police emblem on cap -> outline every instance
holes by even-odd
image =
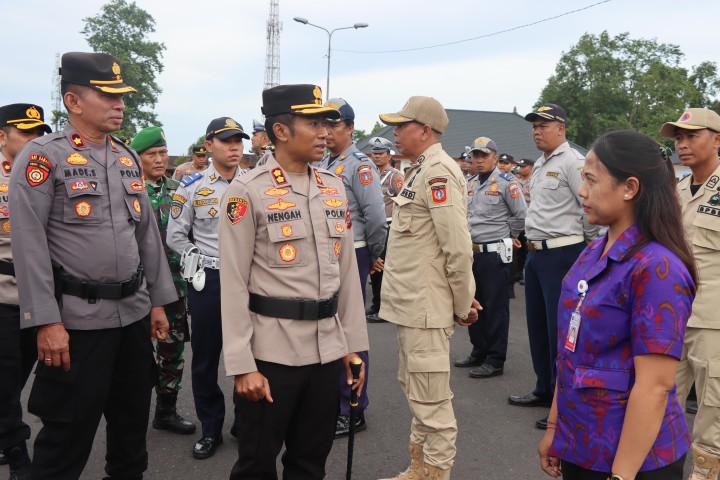
[[[116,62],[114,62],[112,66],[112,72],[116,75],[120,76],[121,72],[121,68],[119,64]]]
[[[691,112],[684,112],[680,118],[679,118],[678,122],[686,122],[690,120],[692,116]]]
[[[239,126],[237,124],[233,119],[229,118],[227,120],[226,118],[225,124],[227,127],[236,128]]]
[[[320,105],[322,104],[322,94],[321,90],[319,86],[315,86],[313,90],[313,94],[315,98],[315,104]]]
[[[28,118],[33,119],[40,120],[41,116],[40,112],[33,106],[26,110],[26,114]]]

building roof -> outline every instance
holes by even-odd
[[[507,153],[516,158],[537,158],[542,154],[536,147],[532,137],[531,124],[518,114],[514,112],[499,112],[446,109],[449,120],[449,124],[442,138],[442,145],[444,149],[451,157],[458,158],[465,150],[465,146],[471,145],[474,139],[481,136],[489,137],[496,142],[500,153]],[[381,130],[357,143],[358,148],[367,154],[370,149],[368,142],[370,137],[379,136],[393,141],[393,126],[385,126]],[[584,155],[587,153],[587,149],[569,141],[571,146]]]

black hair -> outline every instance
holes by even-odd
[[[673,165],[670,157],[655,140],[642,133],[626,130],[607,132],[596,140],[591,148],[600,162],[604,165],[617,182],[621,182],[632,176],[639,180],[639,189],[634,201],[634,212],[637,223],[646,240],[635,245],[626,253],[626,258],[630,258],[646,244],[654,240],[671,250],[684,263],[697,287],[698,275],[692,251],[685,237],[679,197],[676,190],[676,183]]]
[[[273,124],[279,123],[287,126],[289,130],[291,135],[294,135],[294,121],[295,115],[290,113],[281,113],[283,114],[274,115],[266,117],[265,122],[266,133],[267,133],[269,139],[272,144],[277,144],[277,139],[274,133],[273,128]]]

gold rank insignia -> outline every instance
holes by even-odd
[[[217,210],[213,207],[207,212],[213,217],[215,217],[217,213]]]
[[[313,102],[317,105],[322,105],[322,92],[319,86],[316,85],[313,90],[313,94],[315,98],[315,102]]]
[[[498,184],[494,183],[490,186],[490,190],[493,191],[493,192],[498,190]]]
[[[133,162],[130,158],[125,156],[122,156],[118,158],[118,161],[123,165],[127,167],[131,167],[133,166]]]
[[[282,198],[279,198],[277,202],[266,207],[270,210],[278,210],[283,211],[289,208],[295,207],[297,205],[296,204],[292,202],[287,202],[282,199]]]
[[[339,200],[332,198],[333,199],[323,200],[324,204],[332,208],[340,208],[343,204],[343,202]]]
[[[69,156],[68,156],[66,160],[68,164],[75,165],[86,165],[90,161],[78,153],[73,153]]]
[[[269,196],[281,196],[286,194],[290,192],[286,189],[278,188],[274,188],[273,186],[273,188],[266,190],[264,193]]]
[[[334,172],[336,175],[340,175],[343,173],[345,166],[343,165],[339,165],[335,170]]]
[[[120,76],[121,72],[121,68],[120,65],[116,62],[114,62],[112,66],[112,71],[115,75]]]
[[[284,262],[291,262],[296,259],[297,250],[295,246],[291,244],[287,243],[282,246],[279,251],[280,257]]]
[[[7,193],[9,188],[7,184],[0,184],[0,193]]]
[[[29,107],[26,111],[27,118],[32,119],[38,120],[41,119],[41,115],[39,111],[33,106]]]
[[[196,192],[197,195],[203,196],[207,196],[215,192],[211,189],[206,187],[203,187]]]
[[[82,138],[79,133],[75,132],[73,132],[70,136],[72,143],[75,148],[86,148],[86,146],[83,139]]]

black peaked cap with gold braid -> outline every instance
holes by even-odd
[[[136,89],[125,84],[121,74],[122,69],[118,60],[111,55],[103,53],[69,52],[62,55],[60,71],[62,81],[73,84],[92,87],[107,93],[115,94],[136,92]]]
[[[0,127],[9,126],[14,126],[20,130],[27,131],[37,128],[41,128],[46,133],[51,133],[51,127],[44,122],[44,112],[42,108],[34,104],[20,103],[0,106]]]
[[[316,85],[306,84],[296,84],[294,85],[281,85],[262,91],[262,97],[263,101],[262,112],[266,117],[287,113],[306,116],[317,115],[321,115],[330,119],[337,119],[341,116],[337,108],[323,105],[322,98],[322,91],[320,87]]]

